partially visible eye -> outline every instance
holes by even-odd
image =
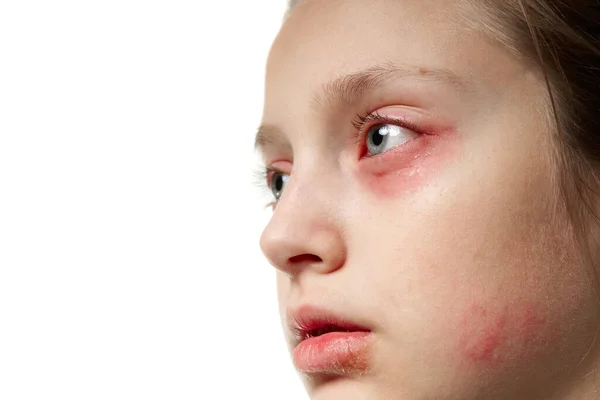
[[[275,200],[279,200],[288,181],[290,176],[278,171],[274,171],[270,178],[270,182],[269,187],[275,199]]]
[[[394,124],[386,123],[381,123],[371,126],[366,134],[366,144],[369,155],[375,155],[380,154],[393,148],[401,145],[411,140],[418,135],[418,134],[411,130]]]
[[[254,184],[261,190],[262,194],[266,194],[268,197],[268,203],[265,204],[266,207],[274,207],[282,195],[284,189],[290,177],[290,173],[286,173],[275,167],[269,166],[268,167],[260,166],[254,171]]]

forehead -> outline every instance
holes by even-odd
[[[441,71],[455,81],[466,83],[471,87],[473,96],[501,92],[522,70],[523,65],[514,55],[485,32],[478,31],[473,27],[484,25],[475,22],[483,18],[468,0],[303,0],[298,4],[285,22],[272,47],[268,60],[263,123],[284,132],[315,115],[315,102],[332,83],[380,65],[404,66],[415,71]],[[406,76],[419,76],[418,72]]]
[[[298,4],[284,24],[272,47],[267,64],[267,99],[274,97],[281,101],[280,91],[289,93],[293,92],[295,97],[310,97],[319,85],[333,77],[348,74],[390,61],[399,64],[421,66],[431,69],[453,70],[468,77],[479,67],[487,70],[491,43],[480,32],[476,32],[467,22],[480,17],[469,1],[423,0],[304,0]]]
[[[272,82],[280,78],[288,85],[292,85],[291,76],[295,78],[298,87],[306,87],[307,83],[323,81],[333,75],[340,75],[363,69],[375,63],[380,64],[386,61],[396,61],[400,64],[423,65],[433,69],[447,69],[450,64],[462,58],[456,53],[469,48],[464,41],[465,29],[461,30],[461,20],[472,17],[469,13],[470,8],[461,1],[427,0],[304,0],[294,10],[283,26],[273,46],[268,60],[267,73]]]

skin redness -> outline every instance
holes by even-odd
[[[484,32],[463,21],[482,18],[476,2],[441,0],[303,0],[289,15],[272,47],[268,61],[263,119],[256,141],[265,163],[265,184],[273,198],[273,215],[261,238],[261,248],[277,272],[277,288],[283,327],[293,360],[312,399],[561,400],[595,398],[596,331],[600,323],[594,281],[581,257],[566,208],[557,200],[559,176],[543,74]]]
[[[510,307],[499,308],[489,307],[474,302],[469,306],[460,319],[457,328],[461,332],[458,342],[458,351],[462,356],[467,364],[477,363],[483,367],[492,367],[497,368],[507,362],[509,358],[524,358],[537,349],[552,344],[559,339],[558,334],[549,322],[544,312],[540,312],[541,308],[528,301]]]
[[[359,129],[359,142],[363,145],[358,147],[359,151],[357,178],[367,186],[364,190],[369,190],[381,197],[395,197],[406,191],[415,190],[420,186],[425,185],[428,179],[435,170],[442,167],[444,163],[450,160],[452,155],[459,151],[459,136],[447,122],[436,121],[435,117],[427,115],[423,112],[407,107],[396,106],[380,109],[370,123],[364,122]],[[376,147],[369,143],[377,139],[381,142],[393,142],[394,147],[389,146],[389,150],[380,153],[376,153],[368,147]],[[401,139],[393,140],[393,134]]]

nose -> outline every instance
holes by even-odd
[[[328,190],[319,190],[313,186],[299,184],[292,178],[288,183],[269,223],[261,235],[260,244],[262,250],[266,257],[273,266],[291,277],[296,276],[304,271],[310,270],[317,273],[324,274],[334,272],[344,265],[346,258],[346,250],[339,218],[339,204],[333,199]]]

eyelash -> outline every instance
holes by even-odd
[[[257,167],[253,173],[254,177],[254,183],[262,193],[265,193],[272,197],[270,186],[271,184],[269,177],[276,173],[284,173],[284,172],[274,168],[270,167]],[[266,204],[265,203],[265,208],[271,207],[275,205],[277,201],[276,200],[272,200]]]
[[[384,116],[376,112],[366,112],[361,114],[357,114],[352,121],[352,124],[356,130],[356,134],[355,141],[357,146],[361,146],[361,153],[363,152],[364,140],[371,126],[378,124],[393,124],[412,131],[418,134],[422,134],[419,128],[413,124],[403,119],[386,116]],[[278,169],[271,167],[260,167],[254,171],[255,183],[261,191],[267,192],[270,196],[270,177],[276,173],[286,173]],[[274,206],[277,202],[277,199],[265,204],[265,208]]]

